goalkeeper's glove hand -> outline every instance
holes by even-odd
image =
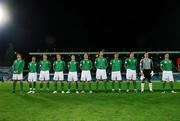
[[[154,72],[152,70],[151,73],[150,73],[152,77],[154,74]]]

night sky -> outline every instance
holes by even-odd
[[[40,49],[44,50],[48,48],[57,48],[57,50],[62,50],[62,48],[88,48],[92,49],[99,48],[126,50],[134,48],[136,50],[144,50],[149,49],[156,50],[160,49],[165,51],[168,47],[171,50],[180,50],[180,3],[160,2],[142,2],[133,1],[135,2],[125,1],[121,2],[107,1],[102,2],[94,1],[77,1],[49,0],[13,0],[8,2],[11,9],[11,13],[13,18],[12,23],[8,27],[1,30],[0,43],[0,47],[3,48],[7,47],[8,43],[12,42],[17,50],[27,50],[25,51]]]

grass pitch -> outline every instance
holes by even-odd
[[[123,92],[121,93],[115,92],[117,93],[108,92],[110,93],[105,93],[102,91],[98,93],[91,94],[87,93],[83,94],[75,94],[74,92],[70,94],[64,94],[58,93],[56,94],[48,93],[45,91],[41,93],[31,94],[27,94],[28,88],[28,84],[24,84],[25,89],[23,94],[20,94],[18,90],[15,94],[11,93],[12,85],[11,83],[0,83],[0,121],[180,121],[180,83],[175,82],[175,88],[177,92],[176,94],[172,94],[169,90],[166,94],[162,94],[161,91],[162,86],[160,82],[153,82],[153,88],[155,92],[151,93],[147,91],[142,94],[140,92],[136,93],[132,92],[128,93],[125,92],[126,83],[123,83]],[[51,82],[51,91],[53,91],[53,85]],[[100,89],[103,90],[103,84],[101,84]],[[140,90],[140,83],[138,83],[138,87]],[[167,84],[167,89],[169,89],[169,84]],[[111,87],[111,83],[109,83],[109,87]],[[146,83],[146,90],[148,86]],[[36,86],[39,87],[39,84]],[[78,87],[81,88],[81,85]],[[93,88],[94,90],[94,83]]]

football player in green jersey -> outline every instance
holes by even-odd
[[[86,52],[84,55],[84,59],[80,61],[80,67],[82,71],[81,74],[82,88],[82,89],[81,93],[85,93],[84,89],[85,87],[85,82],[88,82],[89,93],[92,93],[91,86],[92,77],[91,76],[92,62],[92,61],[88,59],[88,55]]]
[[[164,61],[163,59],[160,63],[160,66],[162,71],[162,75],[163,87],[163,93],[165,93],[165,88],[166,82],[170,82],[171,91],[172,93],[176,93],[174,90],[173,86],[174,80],[172,71],[173,63],[169,58],[169,54],[165,54],[164,57]]]
[[[127,88],[126,92],[129,92],[130,83],[132,80],[134,88],[134,92],[137,92],[136,79],[136,71],[137,63],[137,59],[134,58],[134,52],[131,52],[130,55],[130,57],[125,60],[125,65],[124,63],[126,70],[126,74],[127,84]]]
[[[76,86],[75,89],[76,87],[76,93],[79,93],[78,88],[78,74],[77,76],[78,63],[75,59],[75,55],[72,55],[71,57],[71,61],[68,62],[68,67],[69,71],[68,76],[68,91],[65,93],[70,93],[71,82],[74,81]]]
[[[34,56],[33,55],[32,60],[33,61],[29,62],[28,67],[29,71],[28,75],[29,89],[30,89],[28,93],[35,93],[36,88],[37,74],[37,68],[36,57]]]
[[[96,93],[98,91],[99,83],[100,80],[103,80],[104,82],[105,93],[106,91],[107,93],[107,74],[106,69],[108,65],[107,60],[107,59],[102,56],[104,55],[103,51],[101,51],[99,52],[99,56],[97,59],[96,57],[95,64],[97,70],[96,71]]]
[[[13,75],[12,80],[13,78],[13,91],[11,92],[15,93],[16,85],[17,81],[20,81],[20,91],[22,94],[23,90],[23,80],[22,82],[23,78],[23,71],[25,63],[23,59],[21,58],[21,54],[19,53],[16,54],[17,58],[18,59],[14,60],[12,67]]]
[[[39,65],[40,69],[40,74],[39,78],[40,82],[40,91],[43,90],[43,84],[45,81],[46,85],[46,89],[48,92],[49,94],[49,82],[50,78],[49,71],[51,67],[51,63],[50,62],[47,58],[47,55],[45,54],[43,54],[43,60],[41,60]]]
[[[62,87],[61,93],[64,93],[64,82],[63,84],[64,78],[64,73],[63,73],[65,66],[65,62],[61,59],[61,55],[59,54],[57,54],[56,57],[57,60],[53,63],[54,75],[53,79],[54,81],[54,92],[52,93],[57,93],[57,89],[58,91],[57,86],[57,81],[60,81],[61,83],[61,89]]]
[[[121,73],[122,61],[123,60],[119,59],[119,53],[115,53],[114,56],[114,60],[113,58],[110,62],[111,69],[111,73],[112,87],[112,91],[114,92],[115,91],[114,87],[115,83],[115,81],[118,81],[119,85],[119,93],[121,90],[121,84],[122,78]]]

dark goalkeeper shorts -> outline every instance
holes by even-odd
[[[144,80],[148,79],[146,80],[151,81],[152,77],[151,79],[151,69],[145,69],[144,71],[143,69],[144,79]]]

